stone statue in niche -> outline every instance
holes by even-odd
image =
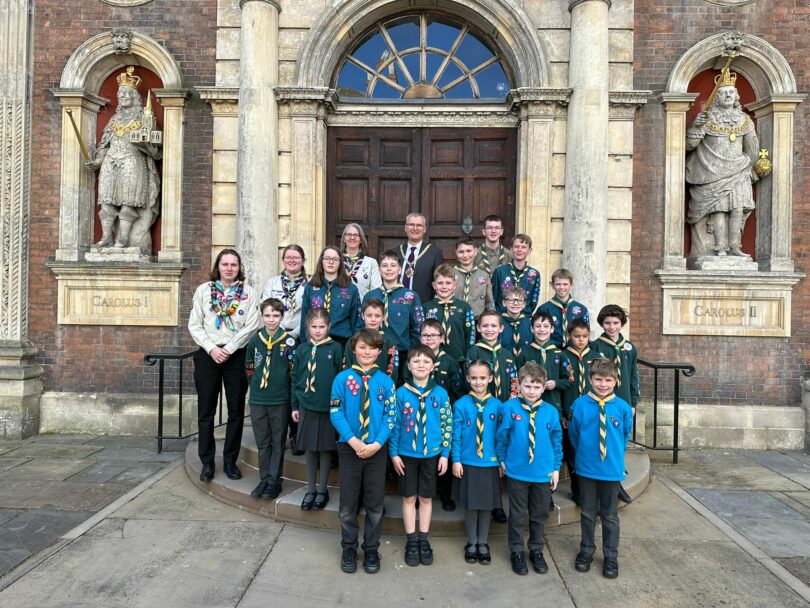
[[[130,67],[118,76],[117,110],[104,129],[101,141],[91,160],[85,163],[88,169],[99,170],[98,189],[99,216],[102,228],[102,238],[94,247],[105,248],[112,246],[116,249],[137,248],[142,256],[151,256],[152,246],[150,229],[158,215],[158,197],[160,189],[160,180],[155,161],[162,158],[162,133],[156,129],[155,117],[151,107],[151,91],[145,108],[137,89],[142,79],[134,74],[134,67]]]
[[[755,168],[759,153],[759,144],[753,123],[748,115],[743,112],[736,86],[737,74],[730,71],[732,55],[716,80],[716,87],[706,109],[698,114],[686,134],[686,175],[690,197],[687,220],[691,227],[691,247],[690,258],[697,259],[713,256],[736,256],[750,262],[750,257],[741,250],[741,241],[745,222],[755,207],[752,184],[769,171],[757,174],[762,164]]]

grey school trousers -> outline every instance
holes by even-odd
[[[258,451],[259,473],[260,480],[267,480],[276,485],[281,483],[287,427],[291,406],[289,404],[278,406],[251,405],[250,410],[252,427]]]

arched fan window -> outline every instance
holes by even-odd
[[[340,63],[334,85],[341,99],[405,99],[488,100],[503,101],[511,88],[510,80],[501,57],[469,24],[447,17],[423,12],[401,16],[378,22],[364,34]]]

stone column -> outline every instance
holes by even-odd
[[[280,7],[274,0],[240,0],[241,16],[241,38],[238,129],[239,141],[237,167],[236,248],[242,257],[249,283],[260,290],[267,278],[277,273],[279,240],[278,228],[278,109],[274,90],[278,83],[278,22]]]
[[[575,278],[575,296],[590,309],[595,323],[596,313],[605,303],[607,270],[608,190],[609,66],[608,19],[610,0],[570,0],[571,28],[569,67],[569,85],[572,90],[568,110],[566,150],[565,209],[563,231],[563,265],[571,271]]]
[[[31,82],[33,70],[33,10],[28,0],[5,0],[0,17],[0,80],[4,84],[0,88],[0,243],[0,304],[2,311],[0,318],[0,439],[26,437],[36,433],[39,425],[39,401],[42,390],[40,379],[43,370],[33,361],[36,351],[27,340],[28,326],[28,256],[31,157]]]

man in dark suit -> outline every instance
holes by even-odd
[[[426,243],[424,239],[427,228],[425,216],[419,213],[410,213],[406,218],[406,223],[405,227],[408,241],[399,247],[399,254],[402,267],[401,283],[418,294],[422,302],[426,302],[434,298],[433,281],[433,274],[436,268],[444,262],[442,251],[439,247],[430,243]]]

